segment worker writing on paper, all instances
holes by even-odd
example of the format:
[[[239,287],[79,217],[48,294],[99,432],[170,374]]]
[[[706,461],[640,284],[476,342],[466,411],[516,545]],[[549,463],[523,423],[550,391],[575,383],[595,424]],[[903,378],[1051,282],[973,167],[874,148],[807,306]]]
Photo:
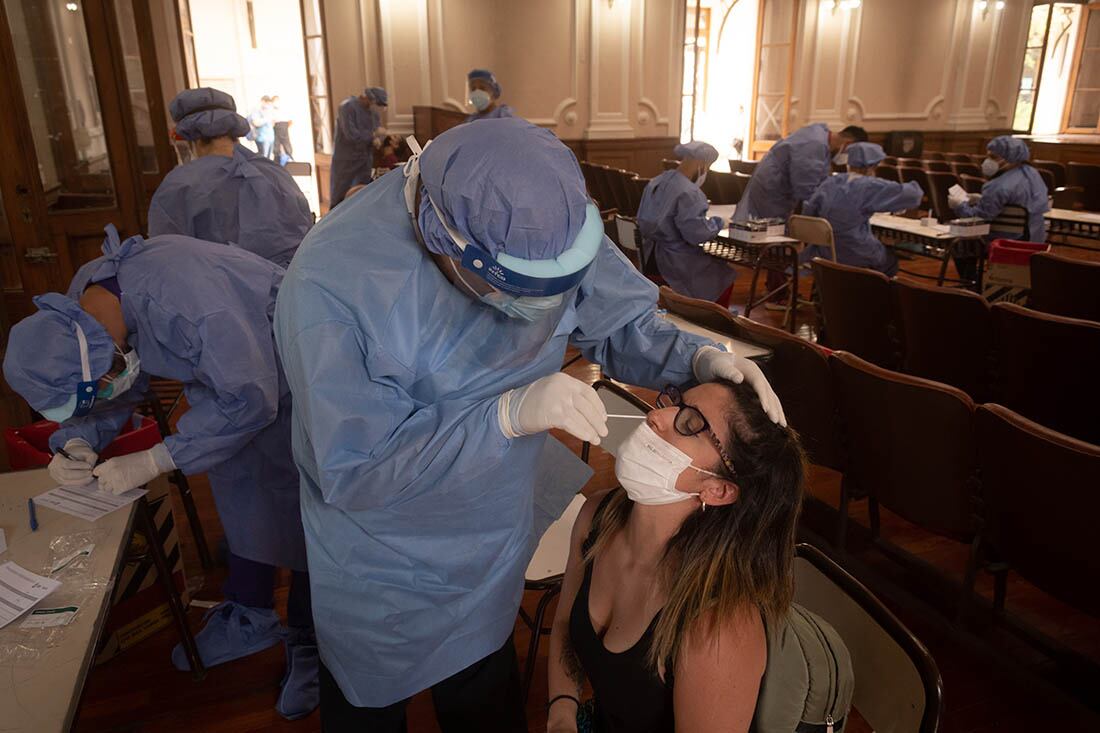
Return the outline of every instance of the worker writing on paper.
[[[580,486],[572,484],[554,498],[535,493],[538,467],[554,443],[546,433],[553,427],[597,444],[606,432],[606,412],[593,389],[558,370],[570,342],[617,379],[648,386],[728,375],[753,384],[775,420],[783,419],[778,401],[757,366],[673,327],[655,313],[656,290],[607,240],[574,156],[553,134],[517,118],[482,121],[449,129],[405,165],[372,184],[310,231],[288,271],[276,308],[276,337],[295,401],[295,457],[301,471],[303,512],[321,657],[321,710],[326,731],[402,731],[409,697],[430,687],[443,731],[526,731],[512,633],[533,542],[533,514],[550,500],[559,515]]]
[[[863,142],[850,144],[847,149],[847,173],[827,178],[803,206],[802,213],[807,216],[822,217],[832,225],[837,261],[843,264],[874,269],[892,277],[898,270],[897,258],[871,233],[870,218],[873,213],[898,211],[918,206],[924,194],[918,183],[913,181],[903,184],[872,176],[874,169],[885,157],[885,151],[878,144]],[[817,245],[806,248],[801,254],[799,259],[804,262],[816,257],[831,259],[832,253],[824,247]]]
[[[255,653],[281,642],[286,645],[288,667],[276,708],[285,718],[300,718],[316,708],[318,659],[312,623],[296,471],[291,454],[291,397],[275,351],[271,322],[284,269],[245,250],[176,235],[121,240],[113,226],[108,226],[102,256],[81,267],[65,295],[49,292],[34,299],[39,311],[12,327],[3,367],[9,385],[47,418],[62,424],[49,441],[55,453],[48,471],[61,485],[82,485],[98,477],[99,488],[119,495],[177,468],[188,474],[207,472],[229,548],[225,601],[211,610],[196,640],[202,661],[209,667]],[[98,455],[146,398],[150,374],[183,382],[189,408],[178,421],[177,431],[149,450],[109,459],[97,466]],[[282,628],[272,604],[276,567],[293,570],[288,603],[289,630]],[[191,667],[180,644],[172,652],[172,663],[182,671]]]
[[[148,220],[150,236],[180,234],[208,241],[235,245],[286,267],[314,219],[304,195],[283,167],[250,151],[238,143],[238,138],[248,132],[248,122],[236,112],[233,97],[219,90],[205,87],[183,91],[172,100],[169,110],[176,123],[176,136],[190,142],[197,159],[171,170],[158,187],[151,201]]]
[[[646,185],[637,213],[638,226],[642,234],[647,257],[654,257],[660,274],[675,291],[691,297],[715,301],[727,307],[736,274],[734,270],[703,252],[698,245],[714,238],[724,224],[720,217],[707,217],[708,201],[701,189],[709,168],[717,159],[718,151],[706,142],[694,141],[676,146],[674,156],[681,161],[677,168],[663,172]]]

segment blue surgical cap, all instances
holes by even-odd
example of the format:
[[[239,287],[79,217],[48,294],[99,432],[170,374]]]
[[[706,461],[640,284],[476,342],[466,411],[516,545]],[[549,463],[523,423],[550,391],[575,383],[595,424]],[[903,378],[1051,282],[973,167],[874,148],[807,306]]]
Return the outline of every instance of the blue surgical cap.
[[[585,220],[588,198],[583,177],[574,155],[554,134],[517,117],[484,120],[450,129],[434,140],[419,157],[422,190],[460,234],[495,257],[502,252],[524,260],[554,259],[571,246]],[[430,203],[422,200],[418,220],[427,248],[435,253],[461,259],[461,250],[447,233]]]
[[[878,144],[866,142],[858,142],[848,145],[846,149],[848,166],[855,168],[865,168],[877,165],[885,159],[886,155],[884,149]]]
[[[381,106],[388,106],[388,95],[385,89],[380,87],[369,87],[364,90],[364,96],[368,97],[374,104]]]
[[[988,152],[998,156],[1010,163],[1018,163],[1027,161],[1030,157],[1030,151],[1026,143],[1021,139],[1006,135],[992,139],[987,145]]]
[[[105,328],[73,300],[59,293],[46,293],[33,299],[39,311],[22,320],[11,329],[3,366],[5,378],[10,386],[38,411],[63,405],[76,394],[77,386],[83,379],[79,344],[73,324],[79,324],[85,335],[88,345],[91,379],[98,379],[110,370],[116,346]]]
[[[502,89],[495,76],[492,72],[486,69],[473,69],[468,74],[468,81],[472,81],[476,79],[481,79],[489,82],[493,89],[494,97],[500,97]]]
[[[185,90],[176,96],[170,104],[169,111],[176,124],[176,135],[185,140],[207,139],[225,136],[240,137],[248,133],[250,127],[246,119],[237,113],[235,103],[232,96],[220,90],[208,87]]]
[[[709,144],[701,141],[693,141],[675,146],[674,157],[680,160],[689,159],[700,160],[706,163],[708,167],[714,163],[718,158],[719,154],[716,148]]]

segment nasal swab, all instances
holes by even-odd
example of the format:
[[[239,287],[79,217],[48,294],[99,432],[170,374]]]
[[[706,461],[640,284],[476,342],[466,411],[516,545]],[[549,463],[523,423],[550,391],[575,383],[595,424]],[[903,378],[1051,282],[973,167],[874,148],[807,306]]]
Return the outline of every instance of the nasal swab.
[[[647,415],[636,415],[614,414],[607,414],[608,418],[636,419],[646,419]]]

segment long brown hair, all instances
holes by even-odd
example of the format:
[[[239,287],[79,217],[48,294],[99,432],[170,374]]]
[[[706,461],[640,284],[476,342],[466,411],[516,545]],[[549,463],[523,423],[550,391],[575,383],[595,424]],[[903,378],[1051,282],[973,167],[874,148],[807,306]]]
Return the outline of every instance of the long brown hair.
[[[791,572],[797,520],[802,498],[805,458],[795,431],[772,423],[762,408],[753,388],[719,379],[732,395],[725,417],[730,437],[724,448],[731,457],[738,475],[730,477],[720,461],[713,469],[740,487],[737,502],[692,513],[668,542],[660,564],[660,581],[666,596],[648,655],[650,664],[659,671],[674,663],[686,633],[716,633],[719,625],[747,606],[755,606],[770,625],[787,612],[793,595]],[[585,561],[590,563],[628,521],[633,505],[622,489],[615,491],[592,525],[592,541],[585,554]]]

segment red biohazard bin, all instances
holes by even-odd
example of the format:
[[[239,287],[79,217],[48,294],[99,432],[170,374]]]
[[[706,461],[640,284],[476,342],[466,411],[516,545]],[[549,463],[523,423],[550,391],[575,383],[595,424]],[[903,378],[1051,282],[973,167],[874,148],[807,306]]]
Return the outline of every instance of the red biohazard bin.
[[[1014,302],[1022,301],[1030,288],[1030,257],[1036,253],[1049,251],[1049,244],[1003,239],[997,239],[990,244],[982,295],[992,302],[1004,300]]]
[[[22,470],[46,467],[52,458],[49,447],[49,438],[59,427],[59,423],[44,420],[27,425],[4,430],[4,440],[7,448],[11,470]],[[124,426],[117,437],[100,453],[100,458],[107,459],[148,449],[161,441],[161,436],[156,422],[152,419],[135,414]]]

